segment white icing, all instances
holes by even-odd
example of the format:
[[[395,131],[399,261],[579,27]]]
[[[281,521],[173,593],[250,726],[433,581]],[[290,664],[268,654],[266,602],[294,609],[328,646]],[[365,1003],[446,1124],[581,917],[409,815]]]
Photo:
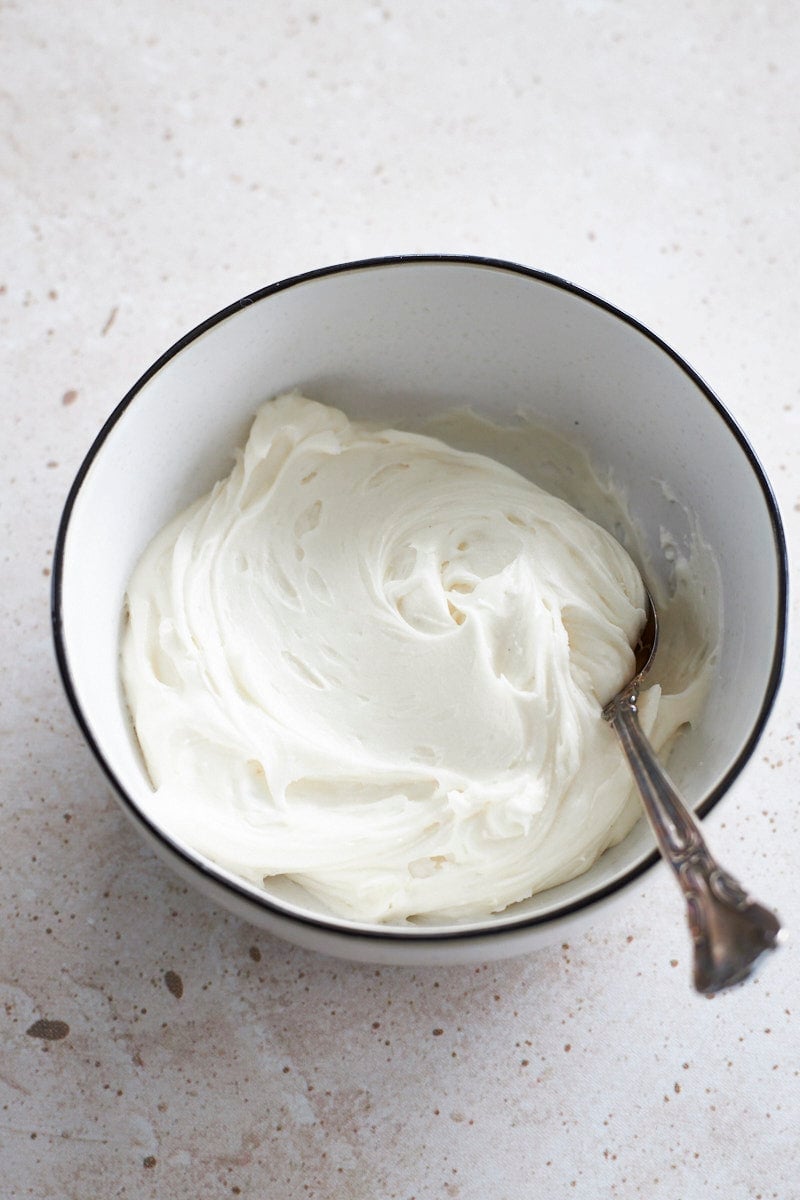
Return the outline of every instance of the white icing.
[[[151,543],[130,581],[121,668],[132,717],[154,787],[147,811],[164,830],[252,882],[288,875],[340,916],[374,922],[484,915],[576,876],[629,831],[639,814],[626,765],[599,708],[633,673],[632,645],[643,620],[643,586],[636,566],[614,538],[574,509],[495,460],[453,449],[432,437],[352,423],[338,411],[291,393],[263,405],[230,477],[169,524]],[[655,729],[656,746],[663,745],[692,714],[693,696],[672,696]],[[641,698],[642,725],[652,733],[661,694],[656,685]]]

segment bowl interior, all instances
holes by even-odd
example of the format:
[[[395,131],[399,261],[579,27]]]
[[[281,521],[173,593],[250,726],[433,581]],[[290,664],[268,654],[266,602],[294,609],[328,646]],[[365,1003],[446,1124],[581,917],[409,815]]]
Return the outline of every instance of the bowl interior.
[[[226,473],[260,402],[291,387],[357,416],[415,429],[447,410],[467,407],[501,425],[512,425],[525,412],[586,448],[594,465],[624,485],[630,510],[644,530],[655,567],[667,579],[671,567],[660,546],[663,528],[688,553],[692,530],[686,511],[694,513],[719,562],[725,628],[714,681],[702,720],[683,738],[670,770],[689,803],[703,809],[721,794],[751,750],[775,691],[782,643],[783,583],[780,527],[764,478],[742,436],[692,373],[653,337],[609,307],[556,280],[494,262],[436,259],[355,264],[270,288],[208,323],[173,349],[127,396],[98,439],[74,487],[62,529],[57,578],[56,638],[73,703],[100,759],[133,809],[150,787],[129,722],[118,678],[121,607],[129,575],[148,541],[166,521]],[[549,916],[594,899],[613,888],[652,854],[653,841],[643,820],[623,843],[609,850],[587,874],[474,926],[484,928]],[[267,894],[289,913],[322,913],[300,889],[279,883]],[[260,893],[180,845],[176,849],[244,892]]]

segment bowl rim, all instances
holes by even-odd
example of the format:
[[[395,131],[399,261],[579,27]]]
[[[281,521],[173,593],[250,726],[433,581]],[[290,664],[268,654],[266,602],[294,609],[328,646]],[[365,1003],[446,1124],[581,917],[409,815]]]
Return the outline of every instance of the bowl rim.
[[[788,559],[784,528],[773,488],[749,440],[722,402],[691,366],[649,327],[604,299],[558,275],[507,260],[477,255],[444,253],[379,256],[333,264],[290,276],[251,292],[197,324],[173,344],[138,379],[109,414],[87,452],[67,494],[55,541],[51,587],[51,623],[56,661],[68,702],[87,744],[128,815],[147,830],[167,852],[177,856],[186,870],[200,875],[208,887],[228,889],[259,912],[357,941],[388,940],[413,943],[482,940],[501,934],[510,937],[585,911],[626,889],[655,865],[660,856],[656,849],[611,882],[580,898],[563,904],[546,913],[503,920],[500,913],[496,923],[447,928],[363,925],[333,916],[328,918],[294,910],[210,865],[189,852],[143,814],[125,790],[97,742],[73,684],[63,626],[63,582],[66,545],[72,513],[85,478],[113,428],[147,382],[187,346],[242,309],[276,295],[294,286],[332,275],[398,266],[451,265],[484,268],[521,276],[572,294],[622,321],[653,343],[681,369],[726,425],[743,452],[760,487],[768,512],[773,536],[777,574],[777,614],[775,643],[765,694],[750,733],[726,774],[694,809],[701,819],[711,811],[743,770],[758,743],[774,705],[783,672],[786,650],[788,599]]]

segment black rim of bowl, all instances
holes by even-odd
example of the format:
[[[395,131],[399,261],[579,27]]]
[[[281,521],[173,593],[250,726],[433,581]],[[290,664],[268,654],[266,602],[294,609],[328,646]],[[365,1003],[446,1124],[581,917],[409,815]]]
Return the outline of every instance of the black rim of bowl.
[[[500,934],[517,933],[589,910],[604,899],[623,890],[652,867],[660,857],[655,849],[641,862],[610,883],[583,898],[561,905],[546,914],[503,918],[499,913],[493,925],[473,928],[432,929],[388,926],[362,928],[334,916],[329,919],[295,911],[218,873],[183,848],[142,814],[120,783],[96,741],[73,686],[62,623],[62,588],[65,547],[72,511],[86,475],[113,427],[144,385],[175,356],[210,329],[243,308],[266,299],[296,285],[330,275],[403,265],[460,265],[491,269],[527,277],[580,297],[637,330],[670,357],[691,380],[726,425],[744,453],[761,488],[773,531],[778,579],[778,606],[775,644],[768,683],[756,721],[737,758],[721,780],[694,810],[702,817],[711,810],[743,770],[763,732],[778,691],[785,655],[788,579],[786,542],[778,506],[770,483],[748,439],[719,399],[682,357],[642,323],[592,293],[556,275],[508,261],[480,256],[442,254],[385,256],[327,266],[284,279],[256,291],[217,312],[183,336],[147,370],[121,400],[99,431],[80,467],[65,502],[55,545],[51,595],[51,616],[56,658],[66,695],[84,737],[112,787],[130,815],[167,850],[216,889],[233,892],[254,910],[263,910],[284,921],[354,940],[375,939],[411,943],[491,939]]]

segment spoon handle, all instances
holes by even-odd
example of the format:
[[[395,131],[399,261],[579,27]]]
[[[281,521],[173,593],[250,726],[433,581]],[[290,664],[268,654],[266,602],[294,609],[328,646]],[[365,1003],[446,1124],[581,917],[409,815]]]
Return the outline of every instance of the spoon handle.
[[[684,804],[657,758],[639,723],[637,706],[638,692],[638,688],[621,693],[602,713],[615,730],[630,767],[663,857],[673,870],[686,899],[688,923],[694,944],[694,985],[699,992],[709,996],[746,978],[764,952],[777,947],[780,924],[776,915],[752,899],[735,879],[715,861],[708,848],[696,819]]]

